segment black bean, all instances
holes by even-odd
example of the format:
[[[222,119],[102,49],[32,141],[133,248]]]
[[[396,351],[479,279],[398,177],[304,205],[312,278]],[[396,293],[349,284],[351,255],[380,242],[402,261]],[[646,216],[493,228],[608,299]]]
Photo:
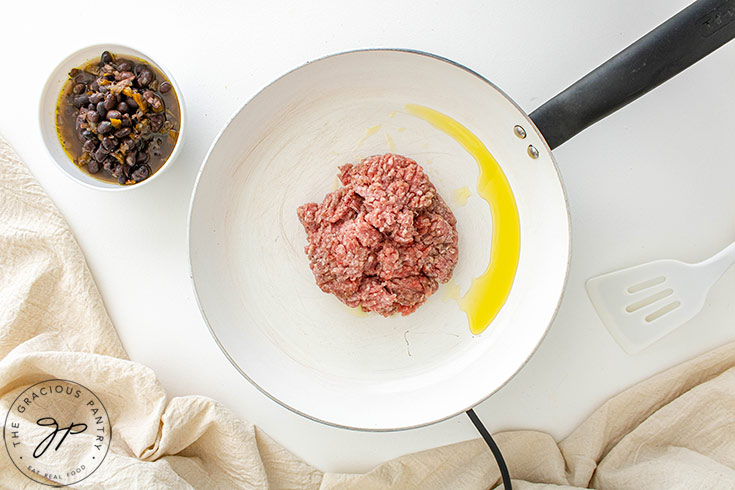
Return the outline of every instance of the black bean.
[[[159,86],[159,89],[160,93],[164,94],[168,93],[171,89],[172,88],[171,84],[167,81],[163,81]]]
[[[153,100],[152,105],[151,103],[152,109],[156,112],[162,112],[164,109],[164,104],[160,96],[156,95]]]
[[[87,107],[88,110],[91,111],[96,111],[96,107],[95,104],[90,103]]]
[[[137,153],[137,163],[141,164],[146,163],[148,162],[149,158],[149,156],[147,152],[146,152],[141,151]]]
[[[105,109],[110,110],[117,106],[117,101],[115,95],[111,93],[110,93],[105,96],[104,105]]]
[[[126,184],[128,179],[127,178],[125,175],[120,175],[118,178],[118,182],[120,185],[124,185]]]
[[[97,132],[100,134],[105,134],[111,131],[113,128],[110,122],[108,121],[102,121],[97,127]]]
[[[99,85],[99,89],[98,89],[102,94],[106,94],[108,93],[110,89],[108,85]]]
[[[117,62],[116,66],[119,72],[130,72],[134,69],[134,64],[129,60],[124,59]]]
[[[114,109],[108,111],[106,116],[108,120],[115,119],[121,119],[122,115],[119,110],[115,110]]]
[[[123,139],[123,144],[126,148],[127,151],[132,150],[135,146],[135,142],[132,138],[128,137],[127,137]]]
[[[96,79],[91,83],[90,88],[91,90],[95,92],[99,90],[100,87]]]
[[[94,132],[88,129],[83,132],[83,135],[86,140],[89,140],[96,139],[96,136]]]
[[[161,128],[165,120],[165,116],[162,114],[152,114],[149,119],[150,119],[150,126],[152,131],[154,132],[158,132]]]
[[[73,105],[78,108],[85,106],[90,103],[89,102],[89,96],[86,94],[82,94],[80,95],[76,95],[73,99]]]
[[[127,103],[123,101],[118,104],[117,109],[119,111],[122,113],[124,113],[128,112],[129,108],[128,104]]]
[[[114,136],[119,139],[122,139],[129,135],[131,131],[131,127],[122,127],[122,128],[115,131]]]
[[[145,164],[140,164],[142,165],[137,165],[132,169],[131,173],[131,177],[136,183],[146,179],[150,176],[151,170],[149,166]]]
[[[104,51],[101,56],[101,62],[102,64],[106,64],[111,63],[113,59],[111,53],[108,51]]]
[[[73,88],[73,93],[77,95],[80,94],[81,94],[86,91],[86,86],[82,83],[77,83]]]
[[[104,102],[99,102],[96,107],[96,110],[100,117],[104,119],[107,111],[104,106]]]
[[[109,153],[101,144],[94,153],[93,155],[94,159],[100,162],[104,161],[107,156]]]
[[[113,151],[119,146],[118,142],[114,137],[110,136],[105,136],[102,141],[102,145],[109,151]]]
[[[96,105],[100,102],[104,100],[104,95],[98,92],[96,92],[91,95],[90,96],[90,102]]]
[[[137,151],[133,151],[128,153],[126,156],[125,161],[127,165],[132,166],[137,162]]]
[[[129,114],[123,114],[122,121],[122,127],[124,127],[128,128],[132,127],[132,122],[131,118]]]
[[[126,100],[126,102],[128,105],[132,110],[133,111],[137,110],[139,107],[137,103],[132,97],[128,97]]]
[[[147,87],[151,82],[154,78],[154,77],[151,71],[146,69],[139,73],[137,77],[137,81],[140,87]]]
[[[86,116],[87,120],[91,123],[98,123],[100,120],[100,115],[96,111],[87,111]]]
[[[92,153],[96,150],[97,146],[97,140],[95,139],[96,140],[89,139],[84,142],[83,147],[84,150],[90,153]]]
[[[87,78],[84,72],[80,72],[73,77],[74,82],[77,84],[83,84],[86,82],[86,78]]]
[[[95,174],[99,172],[100,170],[100,166],[99,162],[93,159],[87,163],[87,169],[90,174]]]
[[[113,177],[118,178],[123,175],[123,171],[122,164],[118,163],[113,168],[111,173]]]

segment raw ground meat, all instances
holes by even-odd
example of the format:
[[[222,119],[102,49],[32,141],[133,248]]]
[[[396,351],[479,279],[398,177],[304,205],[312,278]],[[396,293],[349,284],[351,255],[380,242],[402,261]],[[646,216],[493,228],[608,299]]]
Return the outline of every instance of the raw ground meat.
[[[360,306],[364,311],[374,311],[387,317],[397,312],[407,315],[413,312],[438,288],[438,284],[449,281],[458,258],[458,240],[455,217],[416,161],[393,153],[367,157],[357,165],[349,164],[339,167],[339,178],[344,186],[326,195],[321,204],[309,203],[298,208],[298,216],[306,231],[309,243],[305,249],[318,286],[325,292],[333,294],[350,307]]]

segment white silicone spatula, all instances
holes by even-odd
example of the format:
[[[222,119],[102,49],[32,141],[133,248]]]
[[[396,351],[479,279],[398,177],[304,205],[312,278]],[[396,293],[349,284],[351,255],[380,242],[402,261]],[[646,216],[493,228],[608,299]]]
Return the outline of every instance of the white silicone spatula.
[[[659,260],[591,278],[586,283],[587,292],[598,314],[613,336],[626,352],[633,354],[639,352],[689,320],[701,310],[711,287],[735,261],[735,242],[712,257],[699,263],[691,264],[675,260]]]

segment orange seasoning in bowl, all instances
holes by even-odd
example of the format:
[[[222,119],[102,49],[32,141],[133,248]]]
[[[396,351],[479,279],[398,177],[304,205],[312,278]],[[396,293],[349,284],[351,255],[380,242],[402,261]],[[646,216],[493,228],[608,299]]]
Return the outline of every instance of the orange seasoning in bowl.
[[[117,182],[122,185],[134,184],[145,180],[163,166],[175,147],[180,127],[180,105],[173,86],[155,66],[131,56],[117,56],[105,50],[99,58],[71,71],[58,99],[56,113],[56,127],[58,136],[64,150],[80,169],[101,180]]]

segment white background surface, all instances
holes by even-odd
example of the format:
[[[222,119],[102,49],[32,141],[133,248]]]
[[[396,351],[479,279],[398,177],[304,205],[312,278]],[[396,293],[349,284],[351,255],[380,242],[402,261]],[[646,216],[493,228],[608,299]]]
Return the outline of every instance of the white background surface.
[[[401,454],[477,437],[470,421],[462,416],[422,429],[393,433],[361,433],[326,427],[289,412],[261,394],[236,372],[215,345],[197,309],[188,275],[185,223],[194,179],[211,142],[233,112],[271,80],[309,60],[343,50],[370,47],[400,47],[430,51],[469,66],[496,83],[529,112],[689,3],[682,0],[591,2],[585,0],[479,1],[443,2],[218,2],[125,2],[124,8],[110,9],[110,16],[125,23],[105,26],[105,7],[91,8],[69,2],[5,2],[0,9],[0,132],[13,145],[72,225],[130,358],[152,367],[171,396],[197,394],[211,396],[260,427],[294,453],[323,470],[356,472]],[[555,151],[568,193],[572,217],[573,249],[568,287],[559,314],[535,356],[509,384],[475,410],[491,431],[537,428],[562,439],[606,399],[638,380],[733,339],[735,273],[731,269],[713,289],[703,311],[690,322],[636,357],[624,354],[598,319],[584,291],[584,281],[591,276],[644,261],[667,257],[693,261],[705,258],[735,239],[735,157],[733,153],[734,115],[735,44],[731,43],[659,88],[581,134]],[[164,63],[180,84],[189,114],[187,140],[181,156],[162,178],[142,188],[120,193],[105,193],[84,188],[63,176],[53,165],[41,141],[37,121],[37,101],[45,79],[59,61],[82,46],[101,42],[128,44]]]

